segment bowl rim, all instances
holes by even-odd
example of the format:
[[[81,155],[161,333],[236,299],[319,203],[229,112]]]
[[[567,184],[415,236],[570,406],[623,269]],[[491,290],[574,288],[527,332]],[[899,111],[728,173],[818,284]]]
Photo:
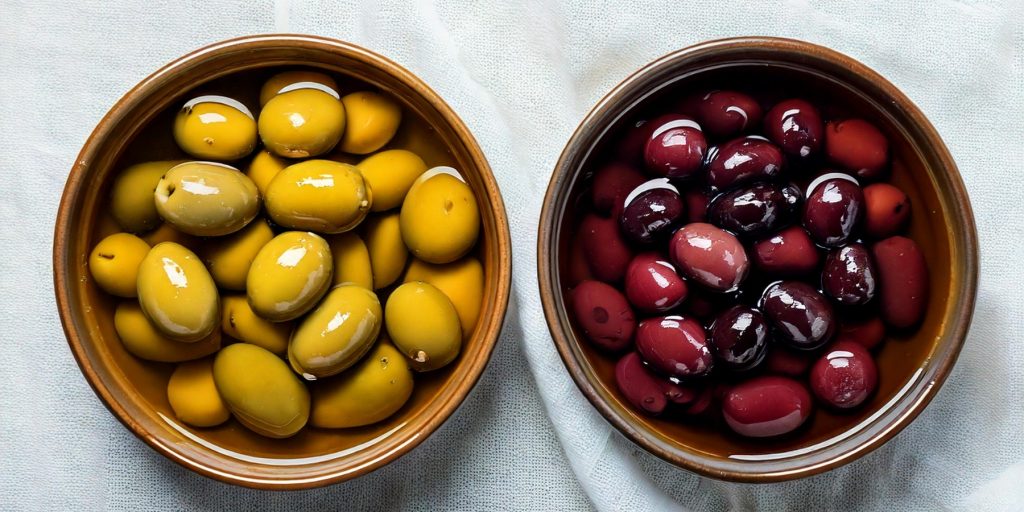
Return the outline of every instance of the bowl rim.
[[[577,126],[557,160],[545,195],[538,227],[537,268],[540,293],[546,322],[559,356],[579,390],[610,424],[630,441],[669,463],[701,475],[721,480],[750,483],[770,483],[807,477],[837,468],[878,448],[909,425],[928,405],[950,373],[964,343],[974,310],[978,275],[978,241],[973,212],[965,187],[954,160],[935,128],[916,105],[894,85],[875,71],[853,58],[830,48],[797,39],[762,36],[740,36],[704,41],[666,54],[644,65],[615,86],[595,104]],[[644,78],[676,63],[724,51],[765,50],[769,49],[811,61],[825,61],[845,67],[872,84],[895,103],[929,143],[938,162],[936,173],[945,175],[952,200],[951,212],[953,220],[962,222],[963,230],[959,239],[951,233],[952,245],[958,242],[963,245],[961,287],[965,294],[957,299],[958,308],[948,310],[946,338],[953,341],[941,359],[928,362],[935,367],[932,379],[910,380],[918,394],[891,421],[858,444],[846,446],[856,436],[850,436],[816,452],[827,454],[798,463],[779,462],[765,470],[752,469],[736,462],[723,463],[721,458],[681,450],[657,439],[655,433],[635,423],[611,406],[588,376],[573,346],[578,344],[569,324],[558,282],[558,262],[554,259],[561,211],[556,199],[561,189],[569,187],[576,171],[569,164],[582,159],[574,154],[587,136],[588,126],[611,111],[635,89],[642,89]],[[832,455],[821,450],[834,447]]]
[[[280,33],[243,36],[204,45],[165,64],[133,86],[107,111],[87,138],[71,168],[61,197],[54,229],[52,260],[56,303],[64,332],[72,353],[85,379],[103,404],[125,427],[154,450],[180,465],[207,477],[228,483],[252,488],[276,490],[313,488],[345,481],[370,473],[408,453],[436,431],[458,408],[475,387],[490,360],[506,319],[511,287],[511,240],[505,205],[492,170],[478,142],[466,125],[448,104],[420,78],[388,58],[355,44],[332,38],[302,34]],[[423,418],[421,427],[396,444],[394,437],[387,441],[390,447],[356,467],[342,467],[316,474],[311,477],[279,478],[226,471],[190,458],[159,438],[134,419],[106,386],[84,347],[82,339],[91,335],[76,324],[67,262],[74,262],[74,255],[70,255],[69,233],[75,228],[71,222],[72,209],[87,184],[84,180],[86,172],[99,153],[100,146],[122,120],[123,113],[160,89],[168,78],[195,63],[242,50],[256,51],[282,48],[313,50],[336,55],[382,70],[422,97],[450,128],[479,172],[486,200],[494,212],[496,259],[493,316],[479,319],[481,346],[472,359],[460,361],[468,367],[464,378],[454,384],[454,393],[436,395],[420,414]]]

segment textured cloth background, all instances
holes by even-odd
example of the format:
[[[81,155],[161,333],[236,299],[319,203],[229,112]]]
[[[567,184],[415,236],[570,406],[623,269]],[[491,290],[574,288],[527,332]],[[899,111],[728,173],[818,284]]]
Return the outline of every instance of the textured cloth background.
[[[268,509],[273,510],[703,510],[787,509],[944,510],[1024,510],[1024,411],[1020,405],[1024,386],[1024,297],[1020,267],[1024,244],[1024,33],[1022,1],[937,0],[840,2],[801,0],[735,2],[700,0],[648,3],[539,0],[450,2],[349,0],[139,2],[112,1],[32,2],[0,0],[0,286],[3,355],[0,359],[0,510]],[[434,87],[472,128],[490,160],[506,200],[514,243],[514,292],[508,323],[493,360],[474,393],[446,425],[405,458],[365,478],[325,489],[290,493],[269,493],[235,488],[194,475],[160,456],[136,439],[105,410],[79,373],[62,334],[54,305],[50,260],[53,221],[66,174],[91,128],[124,91],[164,63],[201,45],[239,35],[283,31],[319,34],[356,42],[398,61]],[[934,122],[955,155],[973,201],[980,231],[982,274],[974,326],[957,368],[930,407],[903,434],[860,461],[822,476],[779,485],[734,485],[699,478],[646,455],[611,429],[578,393],[553,349],[540,309],[535,275],[535,233],[542,196],[558,153],[582,116],[605,92],[638,67],[666,52],[710,38],[754,34],[790,36],[824,44],[862,60],[902,88]]]

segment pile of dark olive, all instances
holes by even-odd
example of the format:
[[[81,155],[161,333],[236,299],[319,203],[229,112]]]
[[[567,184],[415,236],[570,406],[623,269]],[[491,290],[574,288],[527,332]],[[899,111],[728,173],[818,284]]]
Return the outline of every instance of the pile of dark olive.
[[[925,313],[929,286],[925,260],[917,244],[905,235],[911,210],[908,195],[888,181],[891,157],[887,136],[869,121],[849,116],[826,118],[816,104],[796,98],[766,103],[740,91],[712,90],[686,96],[652,116],[630,125],[607,160],[596,167],[583,198],[569,262],[570,312],[583,337],[616,362],[613,380],[624,399],[646,415],[681,417],[690,422],[724,422],[739,436],[770,439],[794,432],[811,417],[817,404],[833,413],[855,410],[875,394],[880,375],[873,355],[889,332],[907,332],[919,325]]]

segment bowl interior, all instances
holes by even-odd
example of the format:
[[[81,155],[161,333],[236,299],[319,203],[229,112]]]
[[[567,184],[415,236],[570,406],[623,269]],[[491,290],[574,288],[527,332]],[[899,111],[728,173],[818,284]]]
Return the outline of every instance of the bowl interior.
[[[480,375],[492,351],[507,303],[509,262],[507,229],[503,206],[487,164],[471,136],[444,103],[422,83],[397,66],[371,53],[339,42],[278,37],[229,43],[214,49],[202,50],[162,69],[134,89],[110,113],[87,144],[67,185],[55,246],[55,265],[62,316],[69,339],[89,381],[116,415],[145,440],[175,460],[211,476],[246,485],[272,487],[305,487],[353,477],[386,463],[422,441],[453,412]],[[115,173],[129,165],[141,161],[187,158],[172,141],[171,128],[176,108],[197,94],[223,94],[237,99],[257,113],[259,88],[270,75],[291,68],[318,69],[335,77],[343,94],[359,90],[380,90],[404,104],[400,131],[386,148],[409,149],[424,158],[428,166],[449,165],[460,170],[474,191],[482,218],[482,233],[476,249],[485,271],[485,295],[480,320],[456,361],[444,370],[417,375],[413,396],[400,411],[387,420],[371,426],[349,429],[320,429],[308,427],[292,438],[274,441],[255,434],[232,419],[219,427],[198,429],[177,422],[166,398],[166,383],[175,365],[141,361],[125,351],[113,328],[113,311],[118,302],[98,289],[88,277],[86,262],[92,246],[104,236],[120,230],[104,208]],[[340,154],[326,157],[349,161],[353,158]]]
[[[541,269],[542,288],[547,278],[553,297],[546,306],[556,343],[577,384],[610,422],[639,444],[667,460],[715,477],[743,480],[791,478],[826,469],[829,464],[845,460],[887,438],[919,412],[952,363],[962,341],[973,302],[974,265],[973,221],[955,167],[938,137],[909,101],[879,76],[848,67],[846,63],[807,50],[812,45],[722,45],[685,50],[654,63],[626,81],[601,102],[579,128],[562,157],[551,186],[542,229],[542,258],[549,258],[547,273]],[[717,89],[734,89],[750,93],[766,105],[791,97],[805,97],[823,108],[825,119],[863,117],[878,126],[890,140],[893,157],[891,182],[908,193],[912,206],[909,236],[919,243],[927,259],[932,290],[923,324],[912,332],[890,333],[876,357],[880,377],[878,391],[867,404],[845,415],[818,408],[806,425],[793,435],[768,441],[747,439],[731,433],[724,423],[697,422],[680,417],[651,418],[633,411],[615,386],[613,375],[616,358],[596,350],[584,340],[566,309],[572,236],[587,207],[585,198],[594,170],[615,158],[614,152],[625,131],[639,119],[650,119],[691,93]],[[795,175],[792,179],[804,189],[811,176]]]

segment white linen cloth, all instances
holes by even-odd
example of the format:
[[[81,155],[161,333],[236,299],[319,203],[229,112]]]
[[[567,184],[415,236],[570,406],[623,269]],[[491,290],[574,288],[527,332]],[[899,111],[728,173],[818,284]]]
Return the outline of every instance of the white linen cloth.
[[[832,2],[824,0],[625,2],[535,0],[458,2],[347,0],[131,2],[121,1],[39,2],[0,0],[0,289],[4,351],[0,364],[0,510],[252,510],[750,510],[1024,510],[1024,339],[1024,297],[1020,263],[1024,245],[1024,1],[938,0]],[[195,475],[160,456],[131,435],[104,409],[80,374],[63,337],[55,309],[50,258],[53,221],[67,172],[88,133],[117,98],[154,69],[199,46],[234,36],[271,32],[313,33],[348,40],[388,56],[420,76],[447,100],[474,132],[491,162],[505,198],[514,242],[514,289],[507,325],[489,369],[465,404],[436,434],[407,456],[368,477],[319,490],[275,493],[236,488]],[[979,226],[982,276],[973,327],[958,365],[930,407],[896,439],[859,461],[825,475],[778,485],[737,485],[700,478],[647,455],[612,429],[580,395],[554,350],[541,312],[536,281],[535,253],[538,212],[556,157],[581,118],[604,93],[635,69],[665,53],[706,39],[751,34],[795,37],[831,46],[872,66],[906,92],[935,124],[956,157],[973,202]]]

